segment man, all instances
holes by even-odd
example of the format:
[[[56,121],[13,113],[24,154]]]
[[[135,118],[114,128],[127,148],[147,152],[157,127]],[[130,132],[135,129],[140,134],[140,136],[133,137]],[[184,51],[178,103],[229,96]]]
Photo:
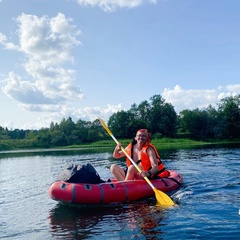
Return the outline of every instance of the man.
[[[134,141],[128,145],[125,149],[127,153],[134,161],[139,167],[143,171],[140,173],[126,156],[126,163],[127,167],[125,170],[116,164],[113,164],[110,169],[116,180],[121,181],[126,180],[143,179],[145,175],[150,179],[154,179],[158,178],[167,177],[169,176],[169,172],[165,168],[155,147],[150,142],[150,135],[146,129],[141,129],[137,131]],[[113,157],[117,159],[124,157],[125,155],[123,151],[121,151],[121,143],[119,143],[114,150]]]

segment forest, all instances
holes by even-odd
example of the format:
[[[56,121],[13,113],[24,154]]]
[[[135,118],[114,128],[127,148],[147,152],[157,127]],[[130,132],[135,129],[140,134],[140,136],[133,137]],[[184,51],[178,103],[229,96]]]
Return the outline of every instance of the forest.
[[[111,115],[107,123],[115,137],[121,139],[130,139],[134,137],[137,130],[141,128],[146,128],[150,133],[152,138],[183,138],[208,141],[211,140],[231,140],[240,138],[240,95],[233,96],[224,98],[220,100],[216,108],[210,105],[204,109],[183,110],[178,115],[173,106],[165,101],[161,95],[153,95],[149,101],[145,100],[138,105],[133,103],[128,111],[120,111]],[[6,128],[0,127],[0,150],[8,150],[16,148],[47,148],[86,144],[109,139],[109,137],[97,119],[92,122],[79,119],[75,123],[70,116],[67,119],[63,118],[60,123],[56,123],[52,122],[48,128],[42,128],[38,130],[28,130],[18,129],[10,130]]]

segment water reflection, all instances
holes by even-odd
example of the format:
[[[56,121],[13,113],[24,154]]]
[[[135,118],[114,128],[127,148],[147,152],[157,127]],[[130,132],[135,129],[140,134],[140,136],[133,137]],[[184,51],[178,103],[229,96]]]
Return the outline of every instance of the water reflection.
[[[49,222],[52,236],[56,237],[59,239],[88,239],[103,235],[110,232],[109,239],[123,239],[141,236],[146,236],[147,239],[160,239],[159,237],[162,233],[161,226],[163,226],[162,221],[165,217],[166,209],[161,209],[155,205],[155,199],[148,199],[129,204],[121,205],[123,204],[92,207],[82,207],[74,205],[58,204],[49,212]]]
[[[129,214],[128,212],[129,218],[128,225],[130,229],[134,229],[137,231],[141,230],[140,231],[141,235],[146,236],[148,240],[149,239],[154,239],[158,236],[157,240],[159,237],[162,233],[161,226],[165,225],[162,222],[164,218],[166,210],[156,206],[157,205],[151,205],[147,202],[144,203],[140,203],[142,204],[134,207],[136,208],[130,209]]]

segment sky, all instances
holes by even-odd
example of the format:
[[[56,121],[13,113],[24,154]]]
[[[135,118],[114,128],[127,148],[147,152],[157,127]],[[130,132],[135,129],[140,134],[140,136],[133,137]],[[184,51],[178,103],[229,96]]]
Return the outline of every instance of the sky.
[[[0,0],[0,103],[0,126],[10,130],[17,129],[39,129],[49,127],[51,122],[59,123],[65,118],[71,117],[74,122],[78,120],[93,121],[100,117],[107,121],[112,114],[122,110],[128,111],[133,104],[139,104],[145,100],[149,102],[154,95],[161,95],[167,103],[171,103],[177,113],[185,109],[203,109],[211,105],[216,107],[222,98],[240,94],[240,0],[74,0]]]

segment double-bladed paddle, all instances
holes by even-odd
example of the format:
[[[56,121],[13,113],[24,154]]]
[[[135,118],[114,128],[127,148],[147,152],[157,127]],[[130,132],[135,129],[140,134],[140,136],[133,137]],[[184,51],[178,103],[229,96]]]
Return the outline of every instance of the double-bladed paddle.
[[[151,187],[155,193],[156,198],[159,205],[164,206],[173,206],[174,204],[174,203],[170,197],[168,195],[161,191],[155,188],[154,186],[149,179],[145,176],[144,177],[144,178]],[[112,138],[116,143],[117,144],[119,143],[110,130],[103,120],[100,117],[99,120],[101,124],[107,132]],[[132,163],[141,174],[142,171],[134,161],[127,153],[123,147],[121,147],[121,149],[124,153],[126,156]]]

